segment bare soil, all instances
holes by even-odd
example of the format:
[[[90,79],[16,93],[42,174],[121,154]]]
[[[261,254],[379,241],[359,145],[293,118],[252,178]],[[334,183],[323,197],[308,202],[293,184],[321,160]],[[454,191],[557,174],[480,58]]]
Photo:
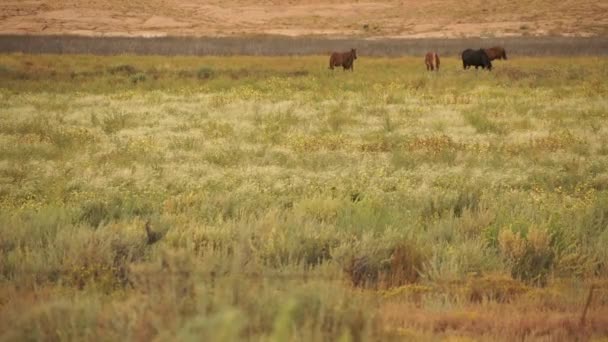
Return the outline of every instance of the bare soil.
[[[148,37],[179,36],[235,36],[256,34],[295,36],[316,35],[339,38],[350,37],[373,38],[444,38],[542,36],[570,36],[581,37],[604,36],[608,33],[608,2],[593,0],[568,0],[557,2],[547,0],[527,1],[497,0],[490,2],[483,0],[456,1],[448,0],[359,1],[355,2],[344,1],[292,0],[287,1],[265,0],[208,0],[136,0],[132,1],[102,0],[97,1],[87,0],[5,0],[0,3],[0,34],[23,34]]]

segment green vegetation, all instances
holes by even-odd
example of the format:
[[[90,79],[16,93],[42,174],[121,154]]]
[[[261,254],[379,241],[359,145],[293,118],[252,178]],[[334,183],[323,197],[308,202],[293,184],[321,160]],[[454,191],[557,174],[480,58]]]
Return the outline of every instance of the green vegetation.
[[[450,335],[491,340],[554,338],[560,340],[595,338],[608,335],[608,152],[608,60],[601,58],[526,58],[497,63],[493,72],[462,70],[459,61],[445,57],[440,73],[426,73],[421,58],[359,58],[354,73],[327,70],[327,57],[117,57],[0,55],[0,340],[175,340],[430,340]],[[597,285],[584,325],[578,323],[591,284]]]

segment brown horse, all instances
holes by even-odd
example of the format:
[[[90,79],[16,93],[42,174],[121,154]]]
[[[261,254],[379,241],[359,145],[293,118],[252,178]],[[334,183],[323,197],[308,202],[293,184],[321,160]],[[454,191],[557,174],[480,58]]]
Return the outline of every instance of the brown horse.
[[[427,52],[425,56],[425,62],[427,70],[433,71],[434,70],[439,71],[440,61],[438,54],[434,52]]]
[[[507,60],[506,52],[504,48],[499,46],[498,46],[490,48],[484,50],[491,61],[497,59],[502,59]]]
[[[343,53],[333,52],[331,55],[329,63],[329,69],[333,70],[335,66],[336,67],[342,66],[344,71],[345,70],[349,69],[354,72],[354,66],[353,68],[354,61],[357,57],[356,53],[356,49],[352,49],[348,52]]]

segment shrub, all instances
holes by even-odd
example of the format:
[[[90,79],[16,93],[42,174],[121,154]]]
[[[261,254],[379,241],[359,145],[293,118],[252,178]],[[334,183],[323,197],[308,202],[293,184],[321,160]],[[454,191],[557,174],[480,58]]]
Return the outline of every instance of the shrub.
[[[353,122],[353,119],[345,112],[344,108],[338,107],[329,111],[326,116],[327,124],[329,129],[333,132],[337,132],[341,131],[342,127],[349,124]]]
[[[301,240],[301,249],[295,251],[295,261],[302,260],[306,266],[315,266],[331,259],[331,249],[340,242],[336,239],[326,239],[309,237]]]
[[[475,302],[480,302],[484,300],[491,300],[499,302],[510,302],[528,291],[528,288],[523,284],[507,276],[497,275],[489,275],[487,276],[470,278],[467,282],[465,289],[465,293],[468,300]]]
[[[408,242],[404,242],[393,249],[390,259],[390,268],[388,272],[382,275],[382,281],[386,287],[391,287],[400,286],[407,284],[418,282],[426,258],[418,247],[413,244]]]
[[[208,67],[200,67],[197,73],[197,77],[202,80],[206,80],[214,77],[215,76],[215,72],[212,68]]]
[[[234,129],[232,125],[227,122],[222,122],[209,120],[201,128],[204,134],[207,139],[213,138],[213,139],[229,137],[234,134]]]
[[[127,124],[129,120],[130,116],[129,114],[121,113],[113,113],[105,116],[101,121],[103,131],[107,134],[112,134],[117,132],[127,127]],[[97,123],[99,121],[96,119]]]
[[[481,195],[480,191],[476,189],[464,189],[458,192],[457,196],[452,195],[450,196],[438,196],[434,198],[430,198],[427,203],[423,208],[422,215],[425,217],[441,217],[447,214],[448,215],[452,214],[456,217],[462,216],[463,212],[467,210],[472,211],[476,211],[479,206]]]
[[[146,74],[142,73],[136,73],[130,77],[131,82],[134,84],[145,82],[147,77],[146,78]]]
[[[494,122],[489,119],[483,114],[471,112],[466,112],[464,116],[468,123],[475,128],[478,133],[486,133],[505,134],[507,130],[502,126]]]
[[[502,231],[498,237],[501,252],[511,267],[511,275],[515,278],[530,284],[545,286],[548,275],[553,265],[555,256],[553,251],[550,246],[550,237],[547,231],[532,227],[528,233],[527,239],[523,238],[520,233],[515,233],[508,229]]]
[[[272,243],[267,245],[259,246],[262,261],[267,265],[275,267],[283,266],[291,264],[300,264],[307,268],[314,267],[332,259],[331,250],[339,244],[339,240],[330,238],[305,236],[290,236],[288,241],[282,241],[279,243]]]
[[[85,203],[81,209],[80,220],[86,223],[92,227],[96,228],[105,220],[109,218],[110,214],[108,207],[103,202],[97,201],[91,201],[86,203]]]
[[[11,71],[8,67],[4,65],[0,65],[0,77],[7,77],[11,75]]]
[[[138,71],[134,66],[126,64],[122,64],[124,65],[118,65],[107,69],[109,73],[113,75],[120,74],[126,75],[130,76],[136,74]]]
[[[350,279],[353,286],[358,287],[390,288],[418,282],[425,262],[427,258],[423,252],[414,244],[408,241],[404,241],[389,249],[383,249],[371,251],[361,255],[351,257],[345,265],[344,270]]]
[[[307,336],[313,340],[339,340],[358,341],[367,340],[366,335],[368,328],[369,314],[361,310],[356,303],[339,303],[339,296],[328,296],[324,293],[313,289],[299,290],[279,306],[279,310],[275,316],[272,331],[271,341],[299,340],[295,337]]]
[[[116,195],[109,199],[95,199],[83,203],[80,209],[79,221],[86,223],[96,229],[100,224],[105,223],[123,218],[146,216],[152,214],[154,210],[152,205],[148,200],[140,198],[121,195]]]
[[[245,151],[238,146],[233,145],[229,145],[218,148],[210,149],[205,150],[202,154],[203,160],[215,165],[225,167],[233,166],[237,164],[243,159],[246,155]]]

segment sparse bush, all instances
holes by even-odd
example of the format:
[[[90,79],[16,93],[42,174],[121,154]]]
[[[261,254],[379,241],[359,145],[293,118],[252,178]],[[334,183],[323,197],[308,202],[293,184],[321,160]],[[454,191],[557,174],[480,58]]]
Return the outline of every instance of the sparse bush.
[[[550,237],[547,231],[532,227],[528,232],[527,238],[522,238],[520,234],[517,234],[508,229],[501,231],[499,238],[499,242],[501,251],[511,265],[511,273],[514,278],[519,279],[528,283],[543,286],[546,284],[548,275],[552,268],[555,256],[550,244]]]
[[[510,302],[516,299],[521,295],[526,293],[528,289],[525,285],[507,276],[495,275],[489,275],[489,276],[469,278],[465,290],[467,298],[471,301],[476,302],[480,302],[486,300],[490,300],[500,302]]]
[[[113,218],[117,216],[117,212],[112,214],[113,217],[110,217],[110,211],[107,206],[102,202],[97,201],[95,202],[91,202],[84,204],[80,218],[80,219],[88,224],[92,227],[96,228],[105,220]]]
[[[467,112],[464,116],[467,121],[475,128],[477,132],[482,133],[487,133],[504,134],[506,133],[506,129],[498,124],[492,121],[486,117],[482,114],[471,112]]]
[[[437,197],[438,198],[430,198],[427,205],[425,205],[422,212],[424,217],[440,217],[447,214],[452,214],[457,217],[460,217],[465,210],[470,210],[475,211],[479,207],[480,197],[481,196],[480,192],[474,189],[464,189],[458,192],[457,195]]]
[[[406,241],[391,248],[374,250],[369,254],[367,253],[350,257],[344,266],[344,270],[355,287],[374,287],[387,288],[398,287],[407,284],[415,283],[419,280],[426,258],[423,252],[413,243]]]
[[[97,313],[100,303],[93,301],[85,301],[74,303],[74,299],[64,298],[49,302],[48,304],[44,306],[31,311],[29,315],[21,320],[17,326],[12,327],[11,331],[5,332],[1,337],[13,340],[35,340],[40,339],[59,340],[63,338],[74,339],[78,340],[85,339],[90,336],[90,327],[95,324]]]
[[[204,80],[210,79],[214,77],[215,76],[215,72],[212,68],[208,67],[202,67],[198,69],[197,76],[199,79]]]
[[[231,136],[235,132],[231,124],[227,122],[222,122],[210,120],[203,125],[202,130],[206,138],[223,138]]]
[[[428,81],[427,78],[424,78],[420,77],[422,78],[417,78],[410,81],[409,85],[408,85],[411,90],[417,91],[422,89],[426,87]]]
[[[131,82],[134,84],[145,82],[147,78],[145,73],[136,73],[130,77]]]
[[[116,112],[111,114],[107,115],[102,118],[101,123],[103,131],[107,134],[112,134],[117,132],[127,127],[129,121],[130,115],[125,113],[120,113]]]
[[[332,238],[301,236],[296,235],[294,238],[296,243],[287,243],[280,245],[274,245],[261,247],[264,251],[262,254],[262,259],[266,264],[276,266],[294,264],[301,264],[306,268],[318,266],[332,259],[331,249],[339,245],[339,240]]]
[[[325,135],[317,137],[311,136],[289,136],[288,141],[292,149],[298,152],[314,152],[322,150],[326,150],[333,151],[347,148],[350,143],[344,135],[337,134],[339,135]]]
[[[296,204],[294,210],[297,215],[302,215],[311,219],[326,223],[329,222],[335,222],[345,205],[343,200],[335,198],[313,198],[302,200]]]
[[[0,65],[0,76],[3,77],[8,77],[11,73],[11,69],[4,65]]]
[[[203,152],[202,157],[205,161],[215,165],[225,167],[237,165],[242,158],[246,156],[245,152],[238,146],[225,146],[227,147],[220,148],[208,149]]]
[[[328,112],[326,116],[327,124],[329,128],[332,132],[339,132],[343,126],[347,125],[353,122],[353,119],[348,116],[350,115],[346,113],[344,108],[342,108],[339,106]]]
[[[93,200],[83,203],[80,209],[80,213],[79,220],[89,225],[94,228],[98,228],[102,223],[106,223],[123,218],[127,218],[151,215],[154,207],[147,202],[137,198],[126,196],[114,196],[113,198],[104,200]]]
[[[121,64],[123,65],[119,65],[108,68],[107,70],[111,75],[121,74],[129,76],[135,75],[138,71],[134,66],[126,64]]]

